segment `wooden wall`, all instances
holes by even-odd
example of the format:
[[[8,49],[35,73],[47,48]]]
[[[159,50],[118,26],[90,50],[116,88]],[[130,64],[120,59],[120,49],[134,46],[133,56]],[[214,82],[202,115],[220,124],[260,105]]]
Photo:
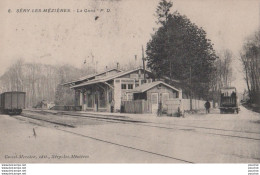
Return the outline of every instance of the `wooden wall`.
[[[162,84],[160,88],[158,84],[157,86],[156,86],[151,89],[147,91],[147,96],[148,108],[148,112],[151,113],[152,113],[151,95],[153,93],[158,93],[159,101],[161,100],[160,98],[160,94],[165,93],[169,93],[169,99],[177,99],[178,97],[178,92],[173,90],[172,89],[167,87],[163,85]],[[164,106],[167,104],[161,104]]]
[[[124,106],[124,112],[129,113],[137,113],[141,114],[143,113],[147,113],[147,101],[143,100],[137,100],[133,101],[122,101],[122,105]]]

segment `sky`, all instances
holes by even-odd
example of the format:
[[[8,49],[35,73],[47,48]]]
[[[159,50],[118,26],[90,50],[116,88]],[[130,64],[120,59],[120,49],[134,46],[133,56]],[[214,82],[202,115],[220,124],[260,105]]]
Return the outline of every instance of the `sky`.
[[[35,62],[56,65],[70,64],[77,67],[81,67],[86,58],[87,64],[93,64],[97,62],[98,69],[101,70],[107,65],[118,63],[123,64],[133,60],[136,54],[138,61],[141,61],[142,49],[142,45],[145,47],[156,27],[156,17],[154,16],[159,0],[11,0],[1,0],[0,5],[0,76],[4,73],[9,66],[19,59],[22,59],[27,62]],[[243,80],[242,69],[239,59],[239,53],[246,38],[251,35],[259,28],[260,4],[259,0],[172,0],[173,4],[172,11],[178,11],[182,14],[186,15],[189,19],[207,32],[207,37],[213,42],[215,51],[220,52],[225,49],[231,50],[234,55],[233,64],[234,84],[240,92],[245,88],[245,84]],[[43,12],[43,9],[70,9],[70,12]],[[29,9],[29,12],[18,13],[16,9]],[[33,9],[41,9],[41,12],[32,12]]]

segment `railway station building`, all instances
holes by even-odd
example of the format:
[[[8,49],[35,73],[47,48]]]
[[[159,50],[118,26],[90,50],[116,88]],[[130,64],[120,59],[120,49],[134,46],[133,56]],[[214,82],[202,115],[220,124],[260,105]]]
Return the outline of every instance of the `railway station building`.
[[[145,83],[135,88],[128,91],[127,94],[131,94],[133,97],[132,101],[125,101],[123,102],[124,106],[126,112],[131,113],[157,113],[158,107],[159,107],[159,103],[161,103],[162,110],[166,112],[168,111],[174,114],[173,110],[177,111],[178,108],[180,104],[180,100],[182,99],[182,90],[174,87],[162,81],[152,81],[154,82]]]
[[[164,82],[160,81],[156,81],[155,77],[151,71],[145,70],[141,68],[131,70],[127,71],[122,71],[118,69],[112,69],[96,74],[83,77],[77,80],[66,83],[63,85],[68,85],[75,90],[75,105],[82,106],[83,111],[115,112],[122,111],[122,105],[133,102],[132,105],[134,105],[134,101],[144,101],[146,105],[145,109],[140,112],[135,110],[131,113],[149,113],[153,112],[152,105],[158,108],[158,104],[160,100],[164,101],[167,99],[173,98],[178,99],[182,97],[180,89],[175,88]],[[124,111],[126,112],[130,112],[132,111]]]

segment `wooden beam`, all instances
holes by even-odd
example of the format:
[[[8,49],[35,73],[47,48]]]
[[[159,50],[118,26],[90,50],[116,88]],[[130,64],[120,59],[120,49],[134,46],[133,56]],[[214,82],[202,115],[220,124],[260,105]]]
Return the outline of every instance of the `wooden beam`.
[[[111,88],[113,89],[115,88],[106,82],[102,82],[107,85]]]
[[[104,90],[107,90],[105,88],[100,85],[96,84],[98,86]]]

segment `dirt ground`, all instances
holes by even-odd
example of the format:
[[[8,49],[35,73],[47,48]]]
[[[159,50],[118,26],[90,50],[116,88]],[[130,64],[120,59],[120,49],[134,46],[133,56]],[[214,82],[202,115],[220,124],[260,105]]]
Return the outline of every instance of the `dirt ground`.
[[[41,118],[42,120],[29,119],[21,116],[16,116],[0,115],[0,163],[12,162],[21,163],[129,163],[260,163],[260,114],[250,111],[242,107],[239,114],[219,114],[219,110],[212,110],[210,114],[207,114],[203,111],[196,114],[188,114],[183,118],[169,117],[165,116],[161,117],[157,117],[152,115],[125,115],[126,119],[140,121],[138,122],[117,121],[93,118],[71,116],[65,115],[35,115],[36,118]],[[43,121],[43,119],[68,124],[75,127],[67,127],[52,123]]]

